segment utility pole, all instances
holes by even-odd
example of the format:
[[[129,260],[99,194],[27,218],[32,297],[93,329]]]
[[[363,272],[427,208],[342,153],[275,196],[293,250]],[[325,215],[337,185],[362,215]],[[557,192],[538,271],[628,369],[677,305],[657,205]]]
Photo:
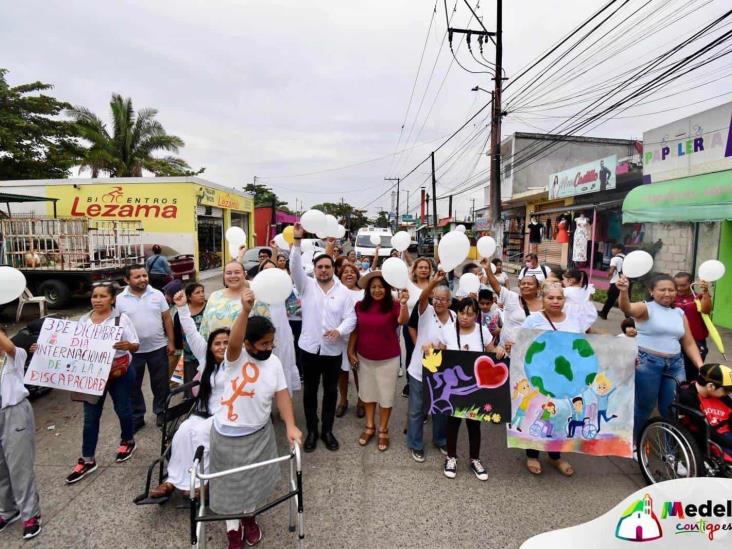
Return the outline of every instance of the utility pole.
[[[471,221],[474,222],[475,222],[475,200],[473,197],[472,201],[471,216]]]
[[[479,31],[467,29],[448,28],[448,37],[451,44],[453,33],[467,34],[468,44],[472,34],[493,41],[496,47],[494,85],[494,89],[491,93],[492,97],[491,114],[491,152],[490,181],[490,215],[493,228],[493,235],[500,249],[502,240],[500,233],[501,197],[501,182],[500,178],[501,164],[501,119],[504,114],[501,107],[503,74],[502,61],[502,0],[496,0],[497,6],[497,24],[495,32],[488,31],[467,0],[463,0],[483,29]]]
[[[432,187],[432,193],[433,201],[432,199],[433,221],[433,245],[434,249],[433,254],[436,260],[437,258],[437,248],[438,244],[437,229],[437,205],[436,182],[435,167],[434,150],[431,154],[431,165]]]
[[[453,216],[453,194],[449,195],[448,208],[448,218],[450,218],[450,220]]]
[[[490,184],[490,212],[494,238],[498,244],[504,239],[499,235],[501,208],[501,182],[500,178],[501,160],[501,120],[502,116],[501,105],[503,75],[502,70],[502,0],[497,0],[496,50],[495,63],[494,90],[493,94],[491,124],[491,161]]]
[[[399,177],[395,178],[384,178],[385,181],[396,181],[396,209],[395,216],[396,214],[395,225],[395,230],[398,229],[399,223],[399,211],[400,189],[400,178]]]

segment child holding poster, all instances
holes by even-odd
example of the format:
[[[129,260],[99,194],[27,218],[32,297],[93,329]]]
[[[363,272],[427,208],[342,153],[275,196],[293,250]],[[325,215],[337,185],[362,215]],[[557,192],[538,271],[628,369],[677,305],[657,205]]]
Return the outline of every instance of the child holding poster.
[[[33,409],[27,398],[29,394],[23,383],[24,370],[27,354],[25,350],[15,346],[7,336],[4,330],[0,327],[0,408],[0,531],[4,530],[8,525],[22,518],[23,522],[23,539],[32,539],[41,532],[41,519],[38,494],[35,482],[34,470],[35,454],[35,426]]]
[[[120,421],[121,441],[117,451],[116,462],[120,463],[128,460],[136,448],[134,437],[134,424],[132,406],[132,391],[136,376],[135,370],[130,368],[131,356],[139,347],[139,340],[135,329],[129,317],[124,313],[117,312],[114,308],[116,295],[112,284],[103,283],[94,286],[91,297],[92,311],[79,319],[79,324],[118,326],[122,328],[122,340],[115,343],[113,347],[116,351],[105,390],[101,397],[93,403],[84,401],[84,420],[82,442],[82,455],[66,480],[66,484],[72,484],[81,480],[96,469],[95,451],[97,446],[101,417],[107,393],[111,395],[114,405],[114,409]]]
[[[471,297],[467,297],[459,301],[457,307],[457,322],[454,330],[444,330],[440,338],[440,342],[447,350],[460,351],[484,352],[493,351],[494,347],[491,334],[481,321],[479,303]],[[482,481],[488,481],[488,475],[479,457],[481,441],[480,421],[465,418],[469,441],[470,468],[478,479]],[[450,416],[447,419],[447,454],[444,465],[443,473],[448,478],[455,478],[457,471],[457,440],[462,418]]]

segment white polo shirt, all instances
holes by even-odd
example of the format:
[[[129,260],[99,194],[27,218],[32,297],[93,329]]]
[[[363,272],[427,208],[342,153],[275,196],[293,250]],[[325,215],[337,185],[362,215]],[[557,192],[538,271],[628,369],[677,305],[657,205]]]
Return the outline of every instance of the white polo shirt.
[[[356,326],[355,301],[353,293],[335,278],[333,280],[334,284],[327,292],[323,291],[317,281],[307,276],[303,270],[300,246],[293,246],[290,259],[292,277],[301,296],[302,314],[302,330],[299,340],[299,347],[306,352],[328,356],[337,356],[342,354],[344,350],[344,341]],[[324,332],[338,330],[341,336],[333,340],[328,340],[323,337]]]
[[[15,356],[6,355],[0,356],[0,397],[2,409],[16,405],[23,401],[30,394],[24,385],[24,368],[27,357],[27,353],[23,348],[16,346]]]
[[[162,292],[148,285],[144,293],[139,297],[131,293],[128,286],[117,296],[116,303],[117,311],[124,313],[129,317],[139,338],[140,346],[137,352],[142,353],[150,352],[166,346],[168,342],[162,319],[162,313],[170,309]]]

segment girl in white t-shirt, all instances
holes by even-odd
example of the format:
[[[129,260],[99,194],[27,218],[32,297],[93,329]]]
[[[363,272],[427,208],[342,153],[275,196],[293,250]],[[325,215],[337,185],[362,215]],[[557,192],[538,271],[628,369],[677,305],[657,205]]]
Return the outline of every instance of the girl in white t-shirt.
[[[457,306],[457,321],[454,331],[445,331],[440,342],[445,349],[458,351],[489,352],[494,350],[491,336],[487,328],[482,325],[480,318],[480,309],[477,301],[469,296],[461,300]],[[482,481],[488,480],[488,475],[479,457],[481,440],[480,421],[466,419],[470,451],[470,467],[478,479]],[[449,478],[455,478],[457,469],[457,455],[456,451],[458,435],[462,419],[450,415],[447,419],[446,433],[447,437],[447,453],[443,470],[444,475]]]
[[[291,444],[302,444],[302,434],[295,424],[292,403],[281,362],[272,352],[274,344],[275,328],[268,319],[258,316],[249,317],[256,296],[250,289],[244,289],[241,294],[242,310],[232,325],[225,360],[226,377],[220,407],[215,414],[210,440],[210,472],[214,473],[276,458],[277,450],[274,431],[270,418],[272,402],[275,401],[286,427],[287,437]],[[220,514],[240,514],[251,513],[268,499],[279,478],[279,465],[273,465],[210,480],[210,510]],[[242,547],[242,538],[251,546],[262,539],[262,531],[252,515],[242,520],[226,520],[229,547]]]

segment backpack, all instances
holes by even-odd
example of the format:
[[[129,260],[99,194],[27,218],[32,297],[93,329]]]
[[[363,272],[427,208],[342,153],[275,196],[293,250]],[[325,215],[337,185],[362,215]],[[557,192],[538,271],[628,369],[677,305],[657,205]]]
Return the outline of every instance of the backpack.
[[[540,264],[539,267],[543,274],[546,279],[548,276],[548,271],[545,265]],[[518,279],[520,279],[527,275],[526,274],[528,267],[525,267],[520,270]]]

